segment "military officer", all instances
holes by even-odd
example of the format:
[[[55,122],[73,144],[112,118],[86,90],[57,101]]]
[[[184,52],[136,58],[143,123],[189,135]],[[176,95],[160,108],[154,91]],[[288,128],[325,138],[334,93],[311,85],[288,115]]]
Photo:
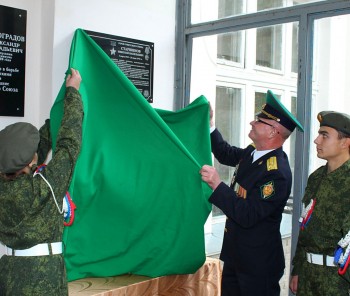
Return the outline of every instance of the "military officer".
[[[292,262],[293,266],[290,287],[291,291],[295,294],[305,296],[342,296],[349,295],[349,281],[347,269],[350,260],[348,252],[350,248],[350,154],[350,118],[348,114],[330,111],[324,111],[317,114],[320,124],[318,135],[314,141],[318,157],[327,161],[325,165],[320,167],[309,176],[303,200],[303,209],[300,220],[300,228],[296,252]]]
[[[83,110],[81,97],[78,91],[81,83],[81,77],[77,70],[71,68],[71,73],[66,78],[66,92],[64,102],[64,113],[57,137],[56,146],[51,160],[38,176],[34,173],[38,165],[44,162],[51,148],[51,138],[48,119],[39,132],[31,123],[19,122],[10,125],[0,131],[0,260],[0,296],[29,295],[39,295],[62,296],[68,295],[68,290],[64,260],[62,253],[63,216],[62,201],[70,182],[75,164],[81,147]]]
[[[280,102],[271,91],[268,90],[265,104],[252,122],[249,136],[253,143],[244,149],[232,146],[224,140],[219,131],[214,127],[211,115],[211,137],[212,151],[215,157],[221,164],[236,167],[235,177],[230,187],[223,183],[214,167],[204,165],[201,170],[202,180],[208,183],[214,191],[208,200],[222,210],[227,217],[223,243],[220,259],[224,261],[221,288],[223,296],[280,296],[280,290],[279,281],[283,274],[285,266],[284,255],[280,231],[280,225],[284,208],[290,195],[292,183],[292,176],[288,158],[282,148],[283,144],[296,127],[303,132],[303,127],[299,122]]]

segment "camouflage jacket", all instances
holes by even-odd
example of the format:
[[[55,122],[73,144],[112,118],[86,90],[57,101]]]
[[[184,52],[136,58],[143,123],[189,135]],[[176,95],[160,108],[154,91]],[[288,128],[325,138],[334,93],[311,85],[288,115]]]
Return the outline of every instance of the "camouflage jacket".
[[[46,182],[38,175],[36,176],[23,174],[12,180],[6,180],[0,176],[0,241],[4,244],[14,249],[26,249],[40,243],[55,242],[62,241],[63,225],[63,214],[60,214],[54,200],[50,189]],[[60,210],[62,207],[62,200],[68,188],[73,172],[76,161],[80,150],[82,138],[82,123],[83,113],[81,96],[77,90],[72,87],[68,87],[66,91],[66,95],[64,103],[64,114],[57,138],[55,151],[50,161],[42,172],[42,174],[50,184],[56,197]],[[38,148],[39,164],[44,162],[51,147],[49,121],[48,119],[40,130],[40,142]]]
[[[292,264],[294,265],[292,275],[298,275],[303,264],[306,260],[306,252],[334,256],[334,252],[338,242],[342,238],[350,231],[350,160],[349,160],[333,172],[327,174],[327,166],[322,166],[309,176],[308,182],[303,200],[305,207],[309,204],[311,199],[316,199],[315,206],[310,220],[304,229],[299,231],[299,235],[296,252]]]

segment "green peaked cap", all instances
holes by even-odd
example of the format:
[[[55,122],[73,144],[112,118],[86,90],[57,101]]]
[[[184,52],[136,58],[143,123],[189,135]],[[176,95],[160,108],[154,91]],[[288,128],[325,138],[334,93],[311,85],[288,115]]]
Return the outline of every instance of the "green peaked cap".
[[[262,110],[257,114],[258,117],[267,118],[267,119],[274,120],[282,125],[291,131],[295,131],[294,130],[296,126],[300,131],[304,132],[304,129],[300,122],[294,117],[292,113],[287,110],[280,101],[281,100],[277,99],[271,90],[267,90],[266,103],[262,106]]]

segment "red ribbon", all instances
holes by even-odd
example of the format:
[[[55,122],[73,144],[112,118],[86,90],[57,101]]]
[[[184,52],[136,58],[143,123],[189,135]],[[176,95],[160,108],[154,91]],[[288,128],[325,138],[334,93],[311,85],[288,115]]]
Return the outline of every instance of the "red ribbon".
[[[69,218],[68,222],[64,221],[64,226],[71,226],[74,220],[74,212],[76,208],[76,206],[72,200],[68,191],[67,192],[66,194],[70,209],[71,214]]]

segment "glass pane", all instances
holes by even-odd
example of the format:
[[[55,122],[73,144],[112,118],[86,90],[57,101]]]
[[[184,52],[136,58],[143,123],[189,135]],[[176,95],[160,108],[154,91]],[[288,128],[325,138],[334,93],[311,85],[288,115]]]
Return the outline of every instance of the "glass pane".
[[[261,106],[265,103],[265,99],[266,93],[258,92],[256,92],[255,95],[255,101],[254,114],[258,113],[261,109]]]
[[[256,64],[260,66],[266,67],[278,70],[281,70],[282,56],[282,25],[277,25],[275,26],[265,27],[257,29],[256,38]]]
[[[248,135],[251,128],[250,123],[265,101],[266,90],[271,89],[287,108],[295,115],[296,109],[297,77],[291,70],[292,55],[297,56],[295,44],[291,41],[293,37],[297,39],[298,30],[292,30],[293,27],[298,28],[297,23],[288,23],[264,28],[259,32],[260,28],[241,31],[231,34],[217,35],[194,38],[192,56],[190,101],[192,101],[202,94],[209,100],[214,111],[214,118],[216,126],[230,144],[240,147],[245,147],[252,142]],[[289,263],[291,228],[291,209],[286,207],[281,226],[281,234],[283,239],[286,261],[286,271],[281,284],[282,291],[280,295],[288,295]],[[220,210],[214,207],[213,211],[215,235],[222,235],[225,219]],[[214,165],[218,170],[223,181],[229,184],[235,168],[223,166],[214,160]],[[284,144],[284,150],[288,155],[292,169],[294,168],[295,134]],[[263,47],[268,49],[264,55],[258,53],[257,42],[259,33],[271,36],[268,40],[260,40],[268,44]],[[258,58],[265,61],[264,65],[257,65]],[[224,49],[221,43],[225,41],[230,45]],[[227,56],[231,62],[223,62]],[[221,249],[221,243],[217,248],[218,253]],[[241,59],[238,58],[237,52],[240,52]],[[283,31],[286,35],[282,36]]]
[[[302,4],[325,1],[325,0],[256,0],[209,0],[191,0],[191,21],[193,24],[203,22],[211,21],[243,14],[252,13],[259,11],[265,10],[269,10],[277,8],[294,6]]]
[[[258,92],[256,92],[255,95],[255,109],[254,113],[256,114],[256,113],[260,112],[261,108],[265,102],[266,93]],[[276,96],[279,100],[280,99],[280,95],[276,94],[275,93],[275,98]]]
[[[233,33],[229,33],[218,35],[217,40],[217,58],[238,63],[242,63],[243,59],[243,57],[241,51],[243,48],[244,44],[242,41],[242,32],[231,32]]]
[[[274,8],[278,8],[283,7],[283,1],[281,0],[264,0],[260,1],[258,0],[257,3],[257,11],[273,9]]]
[[[218,16],[219,18],[223,18],[229,16],[238,15],[243,13],[244,8],[243,3],[245,1],[241,0],[219,0],[218,9]]]
[[[350,59],[349,55],[350,43],[350,15],[343,15],[326,18],[315,21],[314,45],[313,62],[312,91],[312,98],[311,131],[310,136],[311,143],[310,152],[309,173],[313,172],[317,168],[325,164],[324,160],[317,158],[316,148],[313,142],[318,134],[319,123],[317,119],[318,112],[328,110],[350,113],[349,87],[350,67]]]
[[[240,137],[240,128],[241,124],[239,118],[239,112],[241,109],[241,89],[232,88],[228,87],[222,87],[218,86],[216,89],[215,121],[215,125],[221,132],[223,136],[228,142],[233,143],[238,142]],[[230,183],[233,173],[235,168],[227,166],[222,165],[214,158],[214,165],[218,171],[221,178],[226,184]],[[213,206],[213,216],[215,217],[223,214],[221,210]]]

